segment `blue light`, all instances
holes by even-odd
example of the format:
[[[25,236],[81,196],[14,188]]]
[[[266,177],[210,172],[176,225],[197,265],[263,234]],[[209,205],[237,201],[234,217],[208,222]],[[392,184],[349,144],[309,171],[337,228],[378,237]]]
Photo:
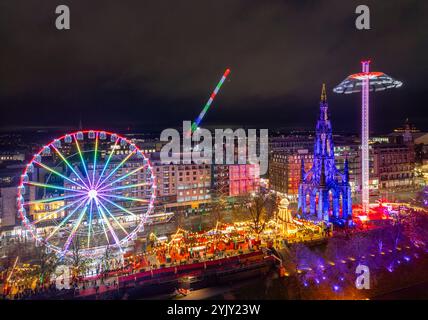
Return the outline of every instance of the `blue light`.
[[[324,92],[322,95],[320,106],[320,116],[316,125],[316,136],[314,144],[314,156],[312,166],[310,170],[313,174],[309,176],[305,170],[304,161],[301,165],[301,173],[303,177],[299,186],[298,207],[303,213],[310,212],[310,214],[303,217],[309,220],[315,216],[320,220],[326,221],[342,227],[346,225],[352,215],[352,211],[351,188],[349,182],[349,170],[347,160],[345,164],[343,171],[339,171],[336,166],[335,161],[333,135],[331,123],[328,117],[328,104]],[[333,210],[329,208],[329,202],[330,195],[333,199]],[[305,203],[308,194],[310,198],[309,204]],[[325,86],[323,86],[323,92],[325,91]],[[320,203],[324,204],[321,206],[317,205]]]

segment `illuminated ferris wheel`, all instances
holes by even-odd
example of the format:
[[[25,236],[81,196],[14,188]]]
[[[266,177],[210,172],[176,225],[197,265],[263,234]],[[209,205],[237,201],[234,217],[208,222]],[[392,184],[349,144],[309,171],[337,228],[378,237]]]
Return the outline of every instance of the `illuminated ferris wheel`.
[[[129,240],[134,240],[142,229],[148,216],[153,212],[156,184],[150,161],[135,144],[123,137],[113,133],[92,130],[71,133],[54,140],[40,149],[27,165],[20,179],[17,202],[19,214],[25,227],[29,231],[36,241],[45,245],[61,255],[65,255],[78,245],[79,249],[91,251],[109,246],[116,247],[122,250]]]

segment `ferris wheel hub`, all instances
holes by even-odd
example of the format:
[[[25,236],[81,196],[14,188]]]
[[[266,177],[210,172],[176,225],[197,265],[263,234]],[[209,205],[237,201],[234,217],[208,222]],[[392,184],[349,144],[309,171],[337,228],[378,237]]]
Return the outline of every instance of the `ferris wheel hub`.
[[[96,189],[91,189],[90,191],[89,189],[88,195],[90,199],[95,199],[97,197],[98,193]]]

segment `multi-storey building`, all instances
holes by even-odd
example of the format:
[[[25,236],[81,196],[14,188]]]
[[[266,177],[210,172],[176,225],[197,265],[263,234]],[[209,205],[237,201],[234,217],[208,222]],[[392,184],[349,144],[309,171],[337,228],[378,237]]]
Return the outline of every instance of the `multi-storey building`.
[[[12,150],[0,150],[0,163],[7,162],[23,162],[25,159],[25,150],[16,150],[10,149]]]
[[[1,170],[0,175],[0,237],[9,237],[17,235],[21,235],[22,228],[20,226],[20,221],[18,217],[17,204],[16,197],[17,199],[17,189],[19,178],[20,173],[22,169],[18,168],[8,169],[6,168]]]
[[[334,150],[335,158],[336,162],[336,166],[338,170],[343,171],[345,164],[346,160],[348,161],[349,181],[350,186],[353,193],[359,191],[361,187],[361,170],[360,149],[360,145],[354,143],[350,143],[346,145],[335,145]],[[370,177],[371,180],[370,185],[373,185],[373,176]],[[368,161],[370,162],[370,167],[372,170],[372,161]],[[377,189],[377,184],[375,186]]]
[[[414,187],[415,152],[414,151],[413,144],[375,144],[371,147],[373,148],[373,153],[374,175],[379,178],[379,190],[402,188],[410,188]]]
[[[301,175],[301,164],[303,159],[305,166],[305,170],[309,170],[313,159],[313,154],[307,149],[298,149],[293,152],[284,153],[282,152],[275,152],[271,154],[269,164],[269,185],[271,190],[286,194],[292,199],[297,197]]]
[[[210,200],[211,180],[211,166],[207,164],[191,164],[187,165],[177,165],[177,173],[178,173],[176,182],[177,188],[177,202],[205,201]]]
[[[182,212],[188,213],[194,211],[198,212],[204,209],[206,205],[211,199],[211,166],[208,164],[198,164],[164,163],[160,159],[160,153],[155,153],[151,155],[151,161],[153,168],[157,186],[156,195],[156,206],[157,210],[177,213]]]
[[[258,192],[260,187],[260,172],[259,165],[255,164],[235,164],[231,165],[215,165],[213,168],[213,190],[216,195],[221,196],[239,196]]]
[[[9,186],[5,187],[0,187],[0,227],[1,235],[7,237],[15,235],[15,227],[18,227],[19,221],[17,216],[17,212],[16,197],[17,191],[16,186]]]
[[[297,150],[302,149],[311,149],[313,146],[314,135],[310,133],[306,134],[300,133],[301,134],[296,133],[292,134],[284,136],[285,135],[270,137],[269,140],[269,151],[272,153],[291,153]]]

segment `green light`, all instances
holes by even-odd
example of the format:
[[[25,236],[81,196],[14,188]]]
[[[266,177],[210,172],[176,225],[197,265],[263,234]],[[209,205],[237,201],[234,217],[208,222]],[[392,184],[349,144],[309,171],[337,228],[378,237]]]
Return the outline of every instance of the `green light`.
[[[112,154],[113,156],[117,144],[120,139],[118,138],[117,138],[114,145],[112,150],[111,151],[107,160],[102,170],[98,180],[95,188],[98,188],[100,181],[112,157]]]
[[[77,139],[75,135],[74,134],[74,138],[77,149],[83,166],[86,176],[87,179],[90,184],[90,181],[87,169],[85,162],[83,158],[83,154],[82,153]]]
[[[68,161],[56,147],[52,145],[52,146],[56,152],[60,157],[72,171],[77,177],[85,186],[87,189],[88,187],[80,176],[71,165]]]

